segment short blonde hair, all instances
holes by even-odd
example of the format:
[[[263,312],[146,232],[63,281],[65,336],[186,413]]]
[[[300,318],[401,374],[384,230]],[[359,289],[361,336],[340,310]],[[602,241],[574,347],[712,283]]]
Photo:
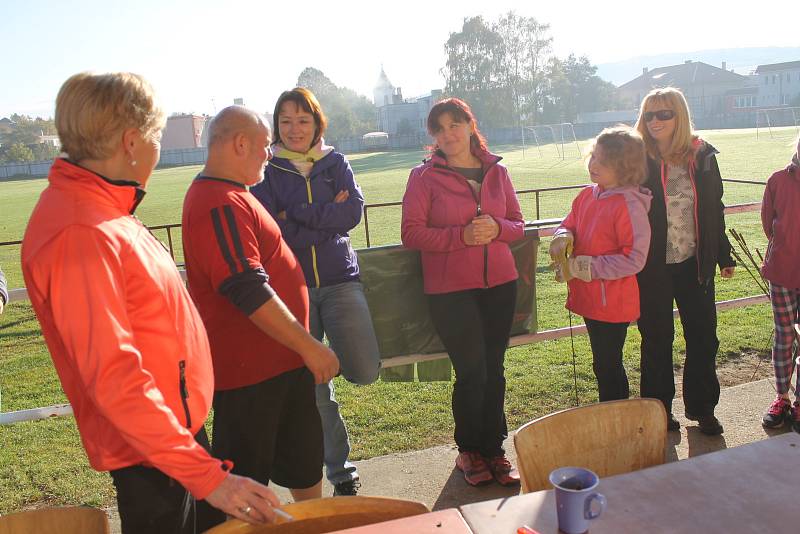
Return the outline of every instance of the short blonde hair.
[[[647,174],[647,159],[645,145],[641,135],[629,126],[621,125],[604,129],[595,139],[589,152],[590,157],[599,146],[603,151],[603,164],[613,169],[616,174],[619,185],[638,185],[645,181]]]
[[[693,127],[687,102],[681,90],[671,87],[652,89],[644,98],[641,104],[635,128],[641,135],[644,140],[647,152],[653,159],[662,159],[674,165],[686,165],[694,154],[693,142],[697,137],[693,131]],[[668,153],[661,154],[656,142],[650,135],[647,129],[647,123],[644,118],[645,112],[655,110],[652,108],[665,109],[672,109],[675,113],[675,128]]]
[[[111,157],[123,131],[130,128],[137,128],[145,138],[151,138],[164,127],[166,120],[164,112],[156,102],[152,86],[141,75],[125,72],[100,74],[84,72],[72,76],[61,86],[56,100],[55,125],[64,151],[75,161],[87,159],[106,159]]]

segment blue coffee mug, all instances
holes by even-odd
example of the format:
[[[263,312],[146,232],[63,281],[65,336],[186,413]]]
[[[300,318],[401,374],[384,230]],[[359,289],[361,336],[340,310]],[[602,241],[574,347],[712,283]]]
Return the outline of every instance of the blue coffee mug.
[[[590,470],[578,467],[563,467],[550,472],[549,479],[555,490],[556,503],[559,529],[566,534],[582,534],[588,531],[590,521],[600,516],[606,508],[606,500],[604,496],[594,491],[599,483],[599,477]],[[599,509],[595,512],[591,507],[594,502],[598,503]]]

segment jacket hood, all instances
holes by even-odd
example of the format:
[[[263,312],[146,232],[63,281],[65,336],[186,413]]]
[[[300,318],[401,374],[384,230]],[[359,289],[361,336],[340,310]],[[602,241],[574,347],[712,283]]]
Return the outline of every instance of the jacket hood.
[[[311,173],[313,175],[322,170],[339,163],[344,159],[344,155],[332,149],[320,159],[315,161]],[[269,160],[267,167],[272,166],[279,169],[300,174],[295,167],[290,159],[277,156],[275,156]]]
[[[649,210],[652,200],[652,192],[643,186],[635,185],[622,186],[610,189],[602,190],[596,183],[593,187],[593,194],[594,198],[599,199],[615,195],[623,195],[627,203],[634,202],[641,204],[646,212]]]

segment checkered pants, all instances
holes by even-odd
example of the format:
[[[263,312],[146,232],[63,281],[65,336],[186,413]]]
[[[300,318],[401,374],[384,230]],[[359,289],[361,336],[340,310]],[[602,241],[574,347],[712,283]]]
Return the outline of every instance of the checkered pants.
[[[773,310],[775,331],[772,353],[772,359],[775,373],[776,387],[778,394],[788,394],[789,386],[797,363],[792,357],[792,351],[796,336],[794,324],[799,322],[800,316],[800,289],[790,289],[770,283],[770,296]],[[798,373],[796,385],[796,395],[800,395],[800,373]]]

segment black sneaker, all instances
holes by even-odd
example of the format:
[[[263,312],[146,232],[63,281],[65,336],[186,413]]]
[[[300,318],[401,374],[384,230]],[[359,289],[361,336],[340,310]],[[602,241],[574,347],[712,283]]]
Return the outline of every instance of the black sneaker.
[[[789,400],[778,395],[771,404],[768,410],[762,417],[762,426],[765,428],[779,428],[783,426],[785,422],[792,421],[792,406]]]
[[[333,496],[356,496],[357,492],[361,485],[358,479],[352,479],[354,480],[345,481],[334,485],[334,489]]]
[[[718,435],[722,434],[724,430],[723,427],[719,421],[713,414],[709,415],[696,416],[689,413],[684,414],[687,419],[698,422],[700,431],[707,435]]]
[[[680,424],[678,420],[677,420],[672,413],[667,413],[667,431],[680,431]]]

